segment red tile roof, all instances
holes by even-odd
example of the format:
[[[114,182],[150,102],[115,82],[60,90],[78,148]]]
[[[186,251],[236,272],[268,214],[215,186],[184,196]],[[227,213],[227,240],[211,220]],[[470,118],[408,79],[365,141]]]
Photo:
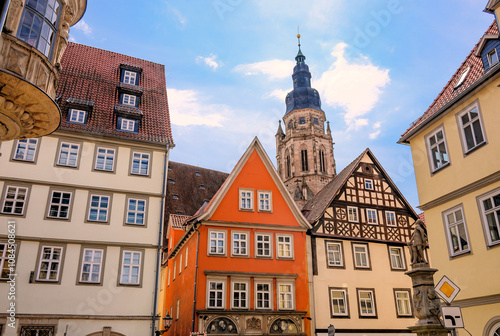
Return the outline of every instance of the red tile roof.
[[[424,212],[420,213],[419,212],[418,216],[421,221],[422,219],[422,221],[425,225],[425,216]]]
[[[105,50],[70,42],[61,60],[62,66],[57,94],[62,114],[60,129],[153,143],[173,145],[167,97],[164,65]],[[120,64],[126,64],[142,70],[139,76],[139,88],[142,92],[138,108],[143,114],[139,128],[138,133],[123,132],[116,130],[116,120],[115,107],[119,102],[118,88],[120,84]],[[91,116],[86,125],[68,123],[66,118],[70,104],[67,102],[68,98],[94,102]]]
[[[183,224],[189,219],[192,217],[190,216],[182,215],[170,214],[170,220],[171,227],[181,229],[183,228]]]
[[[401,136],[400,142],[406,142],[407,139],[416,128],[421,125],[431,117],[441,112],[441,109],[461,95],[465,91],[482,78],[485,73],[481,58],[475,55],[476,50],[481,40],[475,45],[475,46],[464,61],[460,66],[452,77],[423,115],[416,120],[412,124]],[[483,36],[491,34],[498,34],[498,29],[495,20],[486,31]],[[455,89],[455,87],[460,78],[461,74],[470,66],[470,69],[464,83]]]

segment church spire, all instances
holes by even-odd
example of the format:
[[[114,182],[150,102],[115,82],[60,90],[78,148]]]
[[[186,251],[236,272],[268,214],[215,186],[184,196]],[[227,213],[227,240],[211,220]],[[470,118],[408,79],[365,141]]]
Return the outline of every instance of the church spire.
[[[298,65],[300,63],[305,63],[305,58],[306,60],[305,54],[304,56],[301,50],[300,37],[301,37],[300,33],[298,32],[297,36],[298,40],[298,52],[296,57],[295,58],[295,59]],[[299,28],[297,27],[298,28],[297,30],[299,31]]]

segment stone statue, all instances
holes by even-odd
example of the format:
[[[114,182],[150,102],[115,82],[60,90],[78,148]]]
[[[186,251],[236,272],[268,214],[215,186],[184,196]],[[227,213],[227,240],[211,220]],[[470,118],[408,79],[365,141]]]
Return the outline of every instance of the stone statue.
[[[414,265],[420,263],[428,263],[425,257],[425,253],[424,252],[428,242],[427,236],[424,229],[422,220],[418,219],[414,224],[414,230],[412,234],[411,239],[408,245],[411,257],[411,264]]]

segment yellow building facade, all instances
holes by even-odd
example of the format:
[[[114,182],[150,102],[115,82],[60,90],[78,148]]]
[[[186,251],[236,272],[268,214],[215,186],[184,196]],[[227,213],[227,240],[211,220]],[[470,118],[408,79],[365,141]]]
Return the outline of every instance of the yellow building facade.
[[[411,146],[420,203],[419,209],[424,209],[430,248],[429,252],[433,267],[440,270],[434,275],[436,284],[444,274],[462,289],[451,305],[461,307],[465,328],[473,335],[494,336],[500,332],[500,237],[500,143],[500,134],[496,128],[500,123],[500,67],[498,56],[500,42],[497,23],[495,21],[489,28],[430,107],[402,136],[399,142]],[[489,1],[486,11],[498,11],[499,1]],[[466,330],[458,329],[460,336],[467,335]]]

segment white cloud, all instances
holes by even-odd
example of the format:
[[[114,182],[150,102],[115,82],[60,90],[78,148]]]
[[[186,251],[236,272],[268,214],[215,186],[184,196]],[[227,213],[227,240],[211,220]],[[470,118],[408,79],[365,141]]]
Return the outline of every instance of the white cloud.
[[[203,63],[213,69],[214,71],[222,65],[222,62],[218,61],[217,60],[217,55],[211,54],[207,57],[197,56],[196,61],[197,64]]]
[[[265,98],[275,98],[281,101],[284,101],[287,93],[288,93],[288,91],[279,89],[276,89],[271,92],[270,92],[265,95]]]
[[[369,138],[373,140],[377,138],[381,133],[381,122],[379,121],[373,125],[373,132],[369,134]]]
[[[197,125],[201,125],[213,127],[222,127],[222,123],[227,117],[227,107],[222,105],[210,104],[205,104],[199,100],[199,93],[193,90],[187,90],[169,89],[168,92],[169,110],[172,124],[182,126]]]
[[[182,14],[177,8],[171,7],[170,8],[175,17],[182,27],[185,27],[187,24],[187,18],[183,15]]]
[[[360,118],[369,113],[374,107],[378,101],[380,96],[383,92],[383,88],[390,82],[389,69],[382,68],[373,64],[368,57],[361,55],[360,59],[352,60],[347,60],[344,55],[347,44],[340,42],[333,49],[331,55],[337,59],[334,62],[327,71],[322,74],[319,80],[315,81],[314,85],[321,93],[323,102],[333,107],[339,107],[345,110],[344,118],[349,130],[356,130],[368,124],[368,120]]]
[[[291,68],[292,70],[296,62],[289,60],[283,60],[275,59],[273,60],[263,61],[254,63],[237,65],[234,69],[234,71],[243,73],[243,74],[248,76],[253,75],[259,75],[257,74],[268,76],[270,80],[282,79],[291,76]]]
[[[73,26],[73,28],[82,32],[86,35],[90,35],[91,34],[93,30],[92,29],[84,20],[80,20],[77,24]]]

